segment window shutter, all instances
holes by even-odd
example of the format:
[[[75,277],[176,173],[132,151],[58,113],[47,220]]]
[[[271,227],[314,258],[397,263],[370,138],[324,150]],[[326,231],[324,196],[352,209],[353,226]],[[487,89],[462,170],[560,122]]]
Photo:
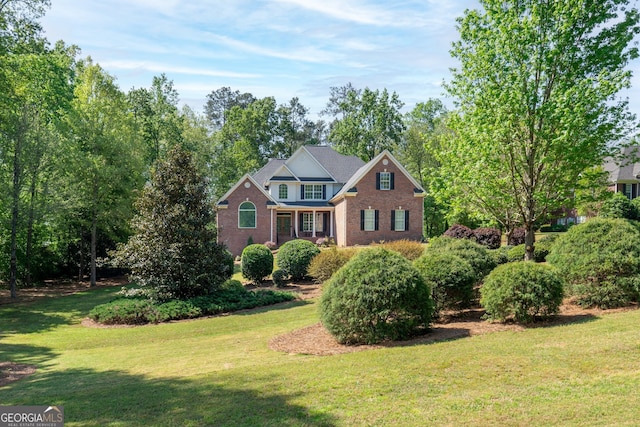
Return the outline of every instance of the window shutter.
[[[323,200],[326,199],[326,185],[322,185],[322,196]]]
[[[362,210],[360,212],[360,229],[363,230],[364,230],[365,226],[365,212],[366,211]]]
[[[407,209],[405,212],[405,231],[408,231],[409,229],[409,212]]]
[[[390,190],[394,190],[394,174],[392,171],[390,174]]]
[[[304,198],[305,189],[305,185],[301,185],[300,188],[301,190],[300,195],[300,199],[303,200],[304,200],[305,196]]]
[[[391,231],[395,231],[395,210],[391,210]]]
[[[303,219],[303,214],[301,213],[299,213],[299,231],[302,232],[303,232],[304,228]]]
[[[375,210],[375,226],[374,228],[377,232],[379,229],[379,210]]]
[[[376,190],[380,190],[380,173],[378,173],[380,172],[376,173]]]

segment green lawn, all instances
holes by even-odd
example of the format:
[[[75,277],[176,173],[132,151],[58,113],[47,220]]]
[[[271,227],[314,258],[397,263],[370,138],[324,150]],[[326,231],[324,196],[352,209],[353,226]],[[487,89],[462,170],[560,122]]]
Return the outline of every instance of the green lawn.
[[[64,405],[67,426],[328,426],[525,425],[637,425],[640,410],[640,311],[610,314],[581,323],[515,332],[502,332],[438,343],[389,348],[325,357],[281,354],[267,348],[270,338],[317,322],[317,305],[298,302],[244,314],[132,328],[97,329],[84,327],[79,323],[93,305],[109,300],[116,289],[102,289],[26,305],[0,307],[0,360],[36,364],[39,371],[22,381],[0,388],[0,405]]]

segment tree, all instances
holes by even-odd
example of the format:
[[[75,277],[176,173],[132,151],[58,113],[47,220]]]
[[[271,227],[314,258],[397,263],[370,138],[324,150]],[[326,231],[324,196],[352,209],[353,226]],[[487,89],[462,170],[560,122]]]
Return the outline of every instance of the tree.
[[[625,69],[629,61],[639,56],[637,49],[629,45],[640,30],[638,10],[628,7],[628,0],[590,1],[585,2],[534,0],[480,0],[484,10],[469,10],[457,21],[461,40],[453,44],[452,55],[461,62],[460,68],[455,69],[447,90],[456,100],[458,111],[450,123],[457,136],[443,156],[443,166],[450,178],[448,182],[476,206],[513,213],[525,228],[526,260],[534,259],[535,223],[563,205],[569,199],[582,171],[603,163],[610,146],[627,135],[633,118],[628,112],[627,102],[616,97],[620,90],[630,85],[631,73]]]
[[[131,279],[147,290],[149,296],[160,300],[185,299],[213,292],[233,274],[233,259],[224,246],[217,243],[214,213],[207,194],[208,183],[200,173],[190,153],[177,144],[168,154],[166,160],[160,160],[137,202],[138,213],[132,221],[133,234],[126,245],[122,246],[116,255],[116,260],[131,269]]]
[[[276,146],[273,154],[275,158],[289,158],[301,145],[317,144],[317,140],[314,139],[315,124],[307,118],[309,110],[300,103],[298,97],[293,97],[288,104],[280,105],[277,110],[278,120],[278,133],[280,138],[280,142]]]
[[[371,160],[382,151],[386,149],[393,151],[400,142],[405,127],[400,110],[404,104],[400,101],[399,97],[395,92],[390,95],[386,89],[381,92],[377,90],[373,91],[368,88],[359,91],[349,84],[342,87],[332,87],[330,100],[322,114],[333,116],[334,120],[330,126],[329,140],[341,154],[357,156],[366,161]]]
[[[237,90],[233,91],[228,87],[223,87],[213,91],[207,95],[207,101],[204,107],[205,114],[209,120],[213,129],[217,130],[223,127],[227,120],[227,115],[233,107],[237,107],[244,109],[253,103],[256,99],[251,93],[241,93]]]

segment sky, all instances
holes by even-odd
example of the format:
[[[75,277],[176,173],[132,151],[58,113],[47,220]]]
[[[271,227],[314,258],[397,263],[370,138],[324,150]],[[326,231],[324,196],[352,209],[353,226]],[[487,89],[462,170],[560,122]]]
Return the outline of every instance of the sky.
[[[189,105],[195,111],[202,112],[208,94],[224,86],[260,97],[274,96],[278,104],[284,104],[296,96],[310,111],[310,117],[316,119],[328,102],[331,87],[343,86],[350,82],[355,88],[386,89],[397,93],[405,105],[403,111],[410,111],[417,103],[438,97],[447,105],[452,106],[442,87],[443,82],[450,79],[450,68],[458,65],[450,55],[451,43],[457,39],[456,18],[462,16],[466,8],[478,8],[477,0],[218,0],[211,1],[181,0],[52,0],[52,7],[41,21],[50,43],[59,40],[81,47],[82,56],[89,56],[115,78],[121,90],[126,92],[133,88],[150,87],[153,77],[164,73],[180,95],[180,103]],[[636,61],[631,68],[635,70],[632,89],[623,95],[629,97],[631,110],[640,116],[640,64]]]

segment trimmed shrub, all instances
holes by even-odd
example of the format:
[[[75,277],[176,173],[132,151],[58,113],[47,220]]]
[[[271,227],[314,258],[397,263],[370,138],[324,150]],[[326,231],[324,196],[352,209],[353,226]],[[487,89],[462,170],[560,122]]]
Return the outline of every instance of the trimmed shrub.
[[[568,284],[568,294],[574,297],[577,303],[584,307],[597,306],[604,308],[612,308],[626,305],[639,299],[640,265],[640,231],[634,222],[623,219],[594,218],[585,223],[574,226],[556,240],[547,258],[548,263],[556,266]]]
[[[272,278],[273,284],[277,287],[284,287],[286,284],[287,275],[283,270],[279,269],[276,269],[272,274]]]
[[[557,314],[563,298],[563,283],[561,278],[553,267],[545,265],[522,261],[502,265],[498,267],[488,275],[481,289],[481,304],[487,312],[486,317],[492,320],[504,321],[511,318],[520,323],[528,323],[539,318],[546,318]]]
[[[307,274],[307,270],[313,258],[320,253],[320,249],[316,245],[309,241],[301,239],[297,239],[286,242],[282,245],[277,256],[278,264],[279,268],[283,270],[294,280],[299,280],[304,278]]]
[[[526,230],[523,228],[515,228],[513,231],[507,244],[511,246],[515,246],[526,243],[525,242],[525,238]]]
[[[309,276],[313,277],[317,283],[323,283],[331,278],[342,266],[348,262],[355,253],[355,251],[350,249],[346,250],[339,250],[335,247],[329,248],[331,249],[321,251],[318,255],[313,258],[309,266],[308,271]]]
[[[599,217],[606,218],[630,219],[634,220],[638,218],[638,211],[635,204],[633,204],[623,193],[615,193],[614,195],[603,202],[599,211]]]
[[[475,273],[473,267],[465,260],[451,252],[442,252],[440,253],[431,253],[423,255],[414,262],[414,266],[418,269],[424,278],[427,284],[431,288],[436,312],[443,310],[459,310],[463,308],[469,307],[473,298],[473,288],[475,280]]]
[[[440,237],[431,239],[430,243],[425,250],[425,253],[435,253],[443,251],[449,251],[459,256],[463,259],[470,263],[474,270],[476,278],[474,282],[479,283],[496,265],[496,264],[488,249],[481,245],[473,241],[465,239],[457,239],[446,237]]]
[[[499,248],[494,250],[490,250],[490,254],[494,261],[496,265],[500,265],[509,262],[508,257],[508,251],[512,248],[509,246],[502,246]]]
[[[474,236],[474,232],[469,227],[459,224],[455,224],[445,231],[443,235],[447,237],[455,238],[460,239],[472,239]]]
[[[360,251],[326,283],[319,306],[321,320],[326,329],[342,344],[372,344],[387,340],[401,340],[426,331],[430,322],[433,308],[430,290],[419,271],[405,258],[399,254],[382,248],[373,248]]]
[[[523,261],[525,256],[526,249],[524,244],[520,244],[512,247],[508,250],[507,254],[507,258],[508,262],[514,262]]]
[[[542,242],[536,242],[534,245],[534,261],[538,263],[545,262],[547,254],[549,253],[550,244]],[[508,262],[524,261],[526,249],[524,244],[520,244],[509,249],[507,253],[507,258]]]
[[[419,242],[406,239],[400,240],[385,242],[381,245],[383,248],[394,251],[399,253],[409,260],[412,261],[418,259],[424,252],[425,246]]]
[[[260,244],[254,244],[244,248],[241,258],[241,264],[242,274],[246,279],[251,280],[254,284],[258,284],[264,280],[268,276],[272,273],[274,265],[274,258],[271,250],[264,245]]]
[[[500,248],[501,244],[501,231],[495,228],[478,228],[473,231],[476,242],[490,249],[495,249]]]

